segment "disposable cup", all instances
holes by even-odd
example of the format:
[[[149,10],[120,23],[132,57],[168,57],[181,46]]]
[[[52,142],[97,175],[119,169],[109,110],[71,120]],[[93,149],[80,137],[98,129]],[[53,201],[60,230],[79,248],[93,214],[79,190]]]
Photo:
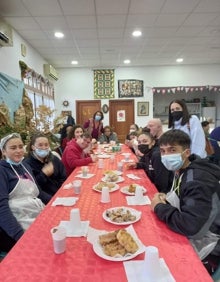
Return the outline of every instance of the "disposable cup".
[[[150,246],[146,247],[144,263],[144,270],[146,277],[150,278],[149,279],[149,281],[160,281],[161,275],[161,271],[159,257],[158,249],[154,246]]]
[[[80,194],[81,190],[81,186],[82,182],[81,180],[74,180],[72,184],[73,184],[74,193],[76,194]]]
[[[130,158],[131,153],[125,153],[124,157],[125,155],[125,161],[128,162]]]
[[[83,177],[87,177],[88,173],[88,166],[83,166],[82,169],[82,175]]]
[[[110,197],[109,188],[107,187],[103,187],[102,190],[101,197],[101,201],[102,203],[106,203],[110,202]]]
[[[51,233],[53,241],[53,245],[54,251],[56,254],[60,254],[64,252],[65,252],[66,246],[66,232],[65,228],[60,226],[56,226],[51,229]]]
[[[117,169],[119,171],[123,171],[123,163],[122,162],[118,162]]]
[[[70,221],[71,229],[73,229],[75,231],[79,231],[81,229],[81,225],[80,212],[78,208],[75,208],[71,210],[70,213]]]

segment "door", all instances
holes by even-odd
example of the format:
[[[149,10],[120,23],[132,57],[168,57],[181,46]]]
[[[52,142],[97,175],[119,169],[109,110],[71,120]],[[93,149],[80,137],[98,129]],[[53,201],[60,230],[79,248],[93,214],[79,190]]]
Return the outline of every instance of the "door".
[[[119,139],[120,143],[124,143],[126,137],[129,132],[130,126],[132,124],[134,124],[134,100],[132,99],[128,99],[124,100],[120,99],[121,100],[109,100],[109,117],[110,125],[117,134]]]
[[[82,125],[82,127],[85,122],[85,121],[92,117],[96,111],[101,111],[101,101],[99,100],[76,100],[76,123]]]

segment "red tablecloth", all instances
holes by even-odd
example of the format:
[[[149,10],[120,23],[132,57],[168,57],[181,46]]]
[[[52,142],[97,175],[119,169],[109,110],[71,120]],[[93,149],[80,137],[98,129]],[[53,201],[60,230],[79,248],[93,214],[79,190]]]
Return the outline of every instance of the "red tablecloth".
[[[51,228],[59,224],[60,220],[69,220],[70,210],[76,207],[80,209],[81,220],[89,220],[91,227],[104,230],[112,231],[120,227],[104,221],[102,217],[103,211],[110,207],[123,206],[127,206],[125,195],[118,190],[110,194],[111,198],[111,202],[107,204],[100,203],[101,193],[92,190],[93,185],[100,181],[103,176],[103,171],[107,169],[116,169],[118,160],[123,159],[124,155],[118,154],[113,164],[109,159],[104,159],[104,168],[99,170],[96,163],[89,166],[90,172],[96,174],[91,178],[82,180],[82,192],[75,206],[71,207],[51,206],[51,204],[56,197],[75,196],[72,189],[63,189],[64,185],[72,181],[79,172],[81,168],[77,168],[70,176],[24,235],[6,257],[0,264],[0,281],[49,281],[56,281],[101,282],[118,281],[122,282],[127,281],[126,276],[122,262],[115,262],[107,261],[97,256],[93,251],[92,246],[85,237],[77,238],[67,238],[67,247],[65,253],[58,255],[54,254],[50,230]],[[169,230],[166,225],[158,220],[148,205],[143,206],[132,206],[132,208],[142,211],[142,215],[141,220],[133,224],[135,231],[142,242],[147,246],[152,245],[158,247],[160,257],[164,258],[172,274],[177,282],[188,281],[204,282],[212,280],[205,269],[186,238]],[[146,176],[143,170],[126,170],[126,166],[124,166],[123,176],[126,180],[119,184],[121,188],[127,184],[137,183],[143,185],[147,190],[147,194],[151,199],[156,191],[155,187]],[[130,179],[125,175],[128,173],[134,173],[142,179],[134,180]],[[136,259],[143,259],[143,253],[135,258]]]

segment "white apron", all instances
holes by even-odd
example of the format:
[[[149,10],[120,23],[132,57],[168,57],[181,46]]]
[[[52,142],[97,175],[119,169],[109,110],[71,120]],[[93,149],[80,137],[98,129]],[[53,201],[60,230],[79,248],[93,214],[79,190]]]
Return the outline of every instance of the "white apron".
[[[35,219],[39,213],[43,210],[44,206],[44,205],[41,200],[36,197],[39,195],[39,191],[36,184],[35,183],[33,178],[28,171],[22,164],[22,166],[28,174],[29,178],[31,179],[24,179],[20,178],[18,174],[11,164],[12,169],[18,177],[18,182],[14,188],[9,194],[9,206],[13,214],[17,220],[24,230],[28,229],[28,228]]]

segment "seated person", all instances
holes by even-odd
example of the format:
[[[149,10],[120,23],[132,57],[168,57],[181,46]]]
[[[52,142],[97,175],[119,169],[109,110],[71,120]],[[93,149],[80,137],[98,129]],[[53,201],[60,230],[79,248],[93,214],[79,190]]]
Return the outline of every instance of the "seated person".
[[[67,175],[68,177],[74,169],[78,166],[85,166],[89,164],[89,163],[96,162],[97,160],[97,156],[88,154],[89,153],[84,152],[85,149],[90,146],[90,145],[92,138],[90,134],[86,132],[84,133],[83,133],[81,137],[77,139],[73,139],[69,142],[64,151],[62,157],[62,161],[66,169]]]
[[[44,191],[53,196],[62,185],[66,179],[66,173],[65,168],[61,160],[50,151],[50,146],[48,138],[44,134],[39,132],[39,133],[34,134],[31,138],[30,142],[27,149],[29,155],[25,158],[24,163],[26,163],[31,167],[37,183],[40,188]]]
[[[209,261],[217,258],[220,262],[220,186],[219,182],[220,176],[220,168],[216,165],[191,153],[190,147],[191,141],[188,134],[180,130],[175,129],[165,132],[160,138],[159,143],[161,155],[161,159],[165,167],[169,170],[175,172],[175,175],[171,191],[168,194],[160,193],[155,194],[151,202],[151,207],[159,219],[167,224],[167,226],[175,232],[179,233],[189,238],[195,250],[202,260]],[[210,248],[206,248],[208,244]]]
[[[84,130],[82,126],[78,124],[79,125],[74,125],[70,130],[67,135],[67,137],[69,141],[73,139],[77,139],[81,137],[84,131]]]
[[[26,229],[28,229],[31,224],[43,209],[44,205],[41,199],[45,199],[43,193],[40,192],[34,180],[31,169],[28,165],[22,163],[24,155],[24,145],[19,134],[15,133],[12,133],[1,139],[0,147],[2,152],[3,158],[0,162],[0,178],[1,180],[0,197],[0,252],[8,252],[15,244],[23,234]]]
[[[105,143],[109,144],[111,141],[115,141],[117,144],[118,142],[117,134],[114,132],[113,131],[110,126],[105,126],[103,130],[104,130],[104,131],[100,137],[99,136],[99,140],[100,144],[107,144]]]
[[[126,136],[125,142],[125,146],[126,144],[135,154],[135,152],[137,148],[138,142],[137,140],[138,136],[138,132],[136,131],[134,131],[130,133]]]
[[[129,169],[130,168],[144,169],[146,173],[150,179],[155,185],[158,190],[158,191],[163,192],[165,193],[169,191],[172,184],[173,176],[173,172],[170,171],[165,168],[161,161],[160,151],[159,150],[158,146],[156,146],[156,142],[154,137],[151,135],[149,131],[148,132],[144,132],[139,135],[138,138],[138,147],[136,153],[140,160],[136,163],[131,163],[127,165]]]
[[[65,130],[65,134],[64,132],[62,136],[61,134],[61,151],[63,152],[67,144],[67,143],[70,139],[68,137],[69,132],[73,129],[73,125],[66,124],[68,125],[64,126],[63,130]]]

